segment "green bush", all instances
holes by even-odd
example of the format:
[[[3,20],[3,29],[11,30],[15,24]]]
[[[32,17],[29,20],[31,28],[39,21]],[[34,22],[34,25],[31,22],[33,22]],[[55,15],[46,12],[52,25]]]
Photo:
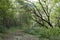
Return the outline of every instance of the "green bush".
[[[2,26],[0,26],[0,33],[5,33],[7,29],[6,27]]]
[[[40,40],[60,40],[60,28],[55,28],[57,27],[53,28],[47,28],[49,29],[42,27],[38,28],[37,30],[37,28],[33,29],[26,29],[25,32],[29,34],[35,35],[35,36],[40,38]]]

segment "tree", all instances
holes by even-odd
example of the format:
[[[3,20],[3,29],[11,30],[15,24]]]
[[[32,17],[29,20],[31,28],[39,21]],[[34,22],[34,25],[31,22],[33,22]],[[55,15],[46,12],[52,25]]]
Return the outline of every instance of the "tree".
[[[33,3],[29,1],[28,2],[32,4],[29,4],[35,6],[31,8],[32,12],[34,15],[33,21],[34,20],[35,21],[42,26],[46,26],[47,28],[47,25],[43,23],[45,22],[46,23],[50,26],[53,27],[53,26],[50,21],[50,15],[48,7],[49,6],[48,1],[44,1],[44,4],[42,4],[40,0],[39,1],[40,6],[39,4],[40,8],[43,8],[41,9],[37,8],[37,6]],[[47,4],[46,5],[46,3],[47,3]]]
[[[27,12],[29,12],[33,14],[31,15],[33,20],[39,24],[40,26],[44,26],[48,28],[48,26],[53,27],[52,19],[50,18],[53,16],[51,16],[54,10],[55,5],[60,1],[56,0],[58,1],[54,0],[40,0],[37,2],[35,2],[35,3],[28,0],[27,1],[23,0],[21,4],[20,2],[22,1],[19,2],[19,0],[17,1],[22,5],[26,5],[26,7],[25,6],[21,7],[27,10]],[[27,6],[29,8],[26,9]],[[53,4],[52,5],[52,3],[53,3]],[[52,12],[52,10],[53,10],[53,11]],[[56,20],[56,19],[55,18],[55,20]],[[54,22],[54,24],[55,24],[55,23]]]
[[[10,2],[12,1],[6,0],[0,0],[0,27],[2,25],[3,26],[7,28],[8,28],[12,25],[14,24],[14,10],[12,5],[14,5]]]

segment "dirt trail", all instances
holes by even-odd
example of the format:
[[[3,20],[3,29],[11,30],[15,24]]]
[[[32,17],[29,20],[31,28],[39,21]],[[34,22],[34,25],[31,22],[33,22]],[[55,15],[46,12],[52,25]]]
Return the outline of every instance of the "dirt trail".
[[[5,38],[3,39],[6,40],[40,40],[38,38],[32,35],[25,33],[22,31],[16,31],[18,32],[10,33],[6,34]]]

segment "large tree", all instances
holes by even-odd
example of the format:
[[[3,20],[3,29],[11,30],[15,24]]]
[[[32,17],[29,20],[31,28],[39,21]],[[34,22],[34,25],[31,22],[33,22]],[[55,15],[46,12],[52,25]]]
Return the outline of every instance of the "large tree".
[[[9,0],[0,0],[0,26],[3,25],[5,27],[10,28],[8,27],[14,24],[14,22],[13,24],[14,20],[14,14],[13,5],[11,1]]]
[[[22,6],[23,4],[22,8],[25,8],[23,9],[28,10],[26,11],[32,13],[32,19],[36,22],[41,26],[44,26],[48,28],[48,26],[53,27],[54,25],[52,24],[56,24],[52,22],[52,18],[50,18],[54,16],[51,16],[54,10],[56,10],[53,8],[57,6],[55,6],[58,2],[59,4],[59,0],[38,0],[38,2],[32,2],[28,0],[19,0],[21,1],[18,0],[18,1]],[[27,9],[27,7],[28,7],[28,8]],[[55,18],[55,20],[56,20],[56,19]],[[58,24],[59,24],[59,23],[58,22]]]

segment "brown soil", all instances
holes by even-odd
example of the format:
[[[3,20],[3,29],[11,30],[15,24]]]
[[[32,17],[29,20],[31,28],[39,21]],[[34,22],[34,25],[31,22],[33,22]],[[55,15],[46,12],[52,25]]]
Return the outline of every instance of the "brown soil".
[[[25,33],[23,32],[25,31],[20,30],[22,31],[18,31],[14,33],[13,32],[11,33],[7,33],[4,38],[4,40],[38,40],[38,38],[32,35]]]

